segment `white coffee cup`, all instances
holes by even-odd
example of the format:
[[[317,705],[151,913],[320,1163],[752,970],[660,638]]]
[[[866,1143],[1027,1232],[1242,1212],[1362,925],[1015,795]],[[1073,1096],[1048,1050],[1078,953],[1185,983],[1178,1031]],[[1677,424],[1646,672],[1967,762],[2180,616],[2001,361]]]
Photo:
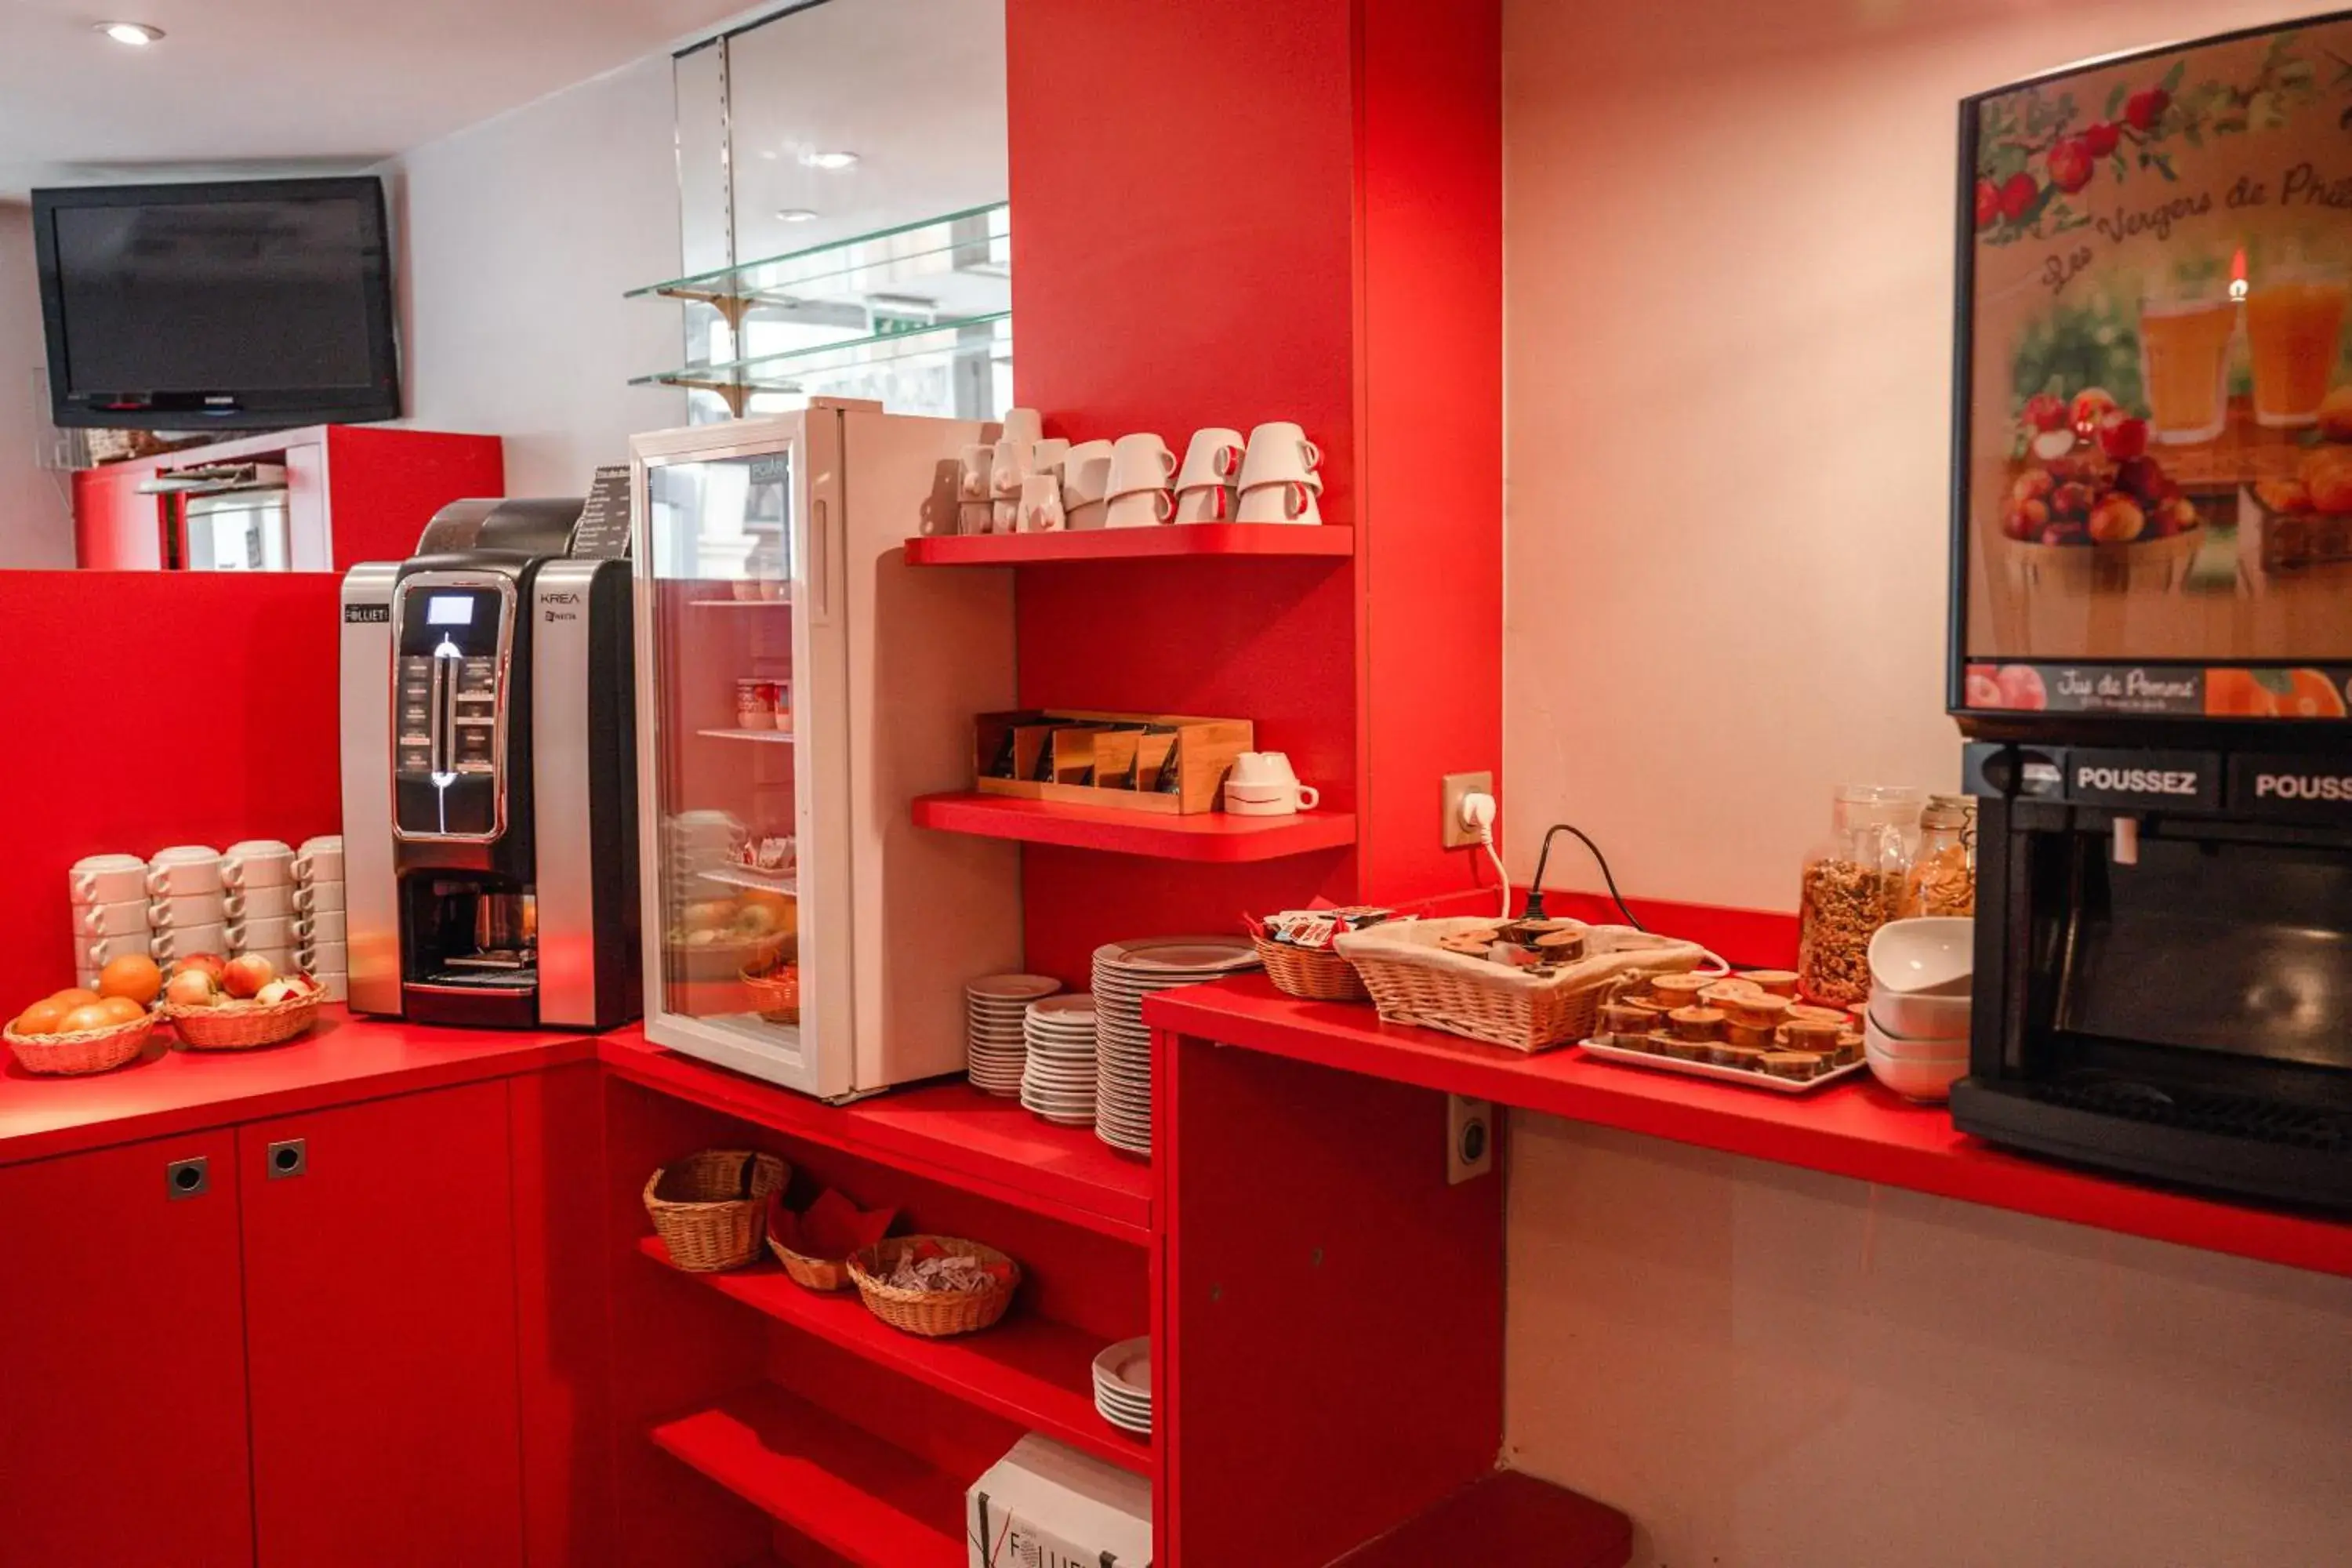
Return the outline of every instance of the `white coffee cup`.
[[[112,960],[128,955],[149,955],[152,950],[152,936],[144,930],[133,932],[83,938],[79,953],[80,966],[94,970],[102,968]]]
[[[1270,422],[1256,426],[1249,435],[1245,454],[1234,484],[1242,490],[1278,481],[1296,481],[1307,484],[1319,493],[1322,487],[1318,472],[1322,455],[1295,422]]]
[[[1222,427],[1209,427],[1197,431],[1190,440],[1182,464],[1177,473],[1175,488],[1180,491],[1204,487],[1234,485],[1245,452],[1243,437],[1236,430]]]
[[[1008,534],[1017,531],[1020,505],[1017,490],[1013,496],[997,500],[992,503],[992,514],[990,532],[997,534]]]
[[[1106,527],[1108,502],[1100,500],[1075,504],[1069,504],[1066,494],[1066,526],[1070,531],[1100,529]]]
[[[152,900],[148,906],[150,928],[159,931],[222,924],[227,920],[226,895],[219,893],[202,893]]]
[[[307,972],[326,971],[347,973],[349,965],[347,944],[341,942],[318,942],[296,949],[300,967]]]
[[[145,933],[150,930],[149,905],[143,898],[116,902],[72,905],[76,931],[85,938]]]
[[[1319,500],[1313,488],[1299,481],[1280,481],[1243,489],[1235,506],[1235,520],[1239,522],[1320,525]]]
[[[991,493],[993,499],[1003,500],[1016,499],[1032,469],[1033,447],[1029,442],[1008,437],[997,442],[992,461],[991,475]]]
[[[318,836],[306,840],[298,847],[293,865],[294,880],[299,884],[320,880],[342,880],[345,876],[343,841],[340,835]]]
[[[282,884],[292,881],[293,847],[282,841],[257,839],[237,842],[227,848],[221,857],[222,884],[231,891]]]
[[[128,854],[101,854],[79,859],[69,869],[68,879],[71,902],[81,905],[121,902],[146,898],[145,881],[148,867],[145,861]]]
[[[1107,504],[1105,526],[1108,528],[1153,527],[1171,522],[1174,514],[1174,498],[1166,489],[1130,492],[1112,498]]]
[[[1031,533],[1063,531],[1066,521],[1062,500],[1059,476],[1054,473],[1033,473],[1024,483],[1020,502],[1018,531]]]
[[[298,915],[327,910],[341,911],[346,909],[346,885],[341,881],[322,881],[294,889],[293,907]]]
[[[232,946],[226,925],[215,923],[159,930],[152,937],[151,952],[161,963],[205,953],[225,957],[230,953]]]
[[[151,860],[145,886],[151,898],[176,897],[194,894],[223,892],[224,885],[220,852],[208,847],[189,845],[168,847],[157,853]]]
[[[961,503],[958,510],[958,532],[964,535],[985,535],[992,531],[993,514],[993,503],[986,499],[975,501],[965,501]]]
[[[294,919],[289,916],[275,916],[241,921],[231,920],[227,927],[230,944],[236,952],[288,950],[295,943],[296,936]]]
[[[1238,752],[1230,765],[1226,777],[1226,784],[1245,786],[1267,786],[1297,784],[1297,775],[1286,753],[1272,751]]]
[[[960,447],[959,454],[958,498],[963,504],[990,498],[993,447],[983,444],[970,444]]]
[[[1160,436],[1147,432],[1123,436],[1114,444],[1107,498],[1114,500],[1135,492],[1169,489],[1177,469],[1177,459]]]
[[[1224,809],[1230,814],[1261,816],[1292,815],[1303,809],[1314,809],[1319,803],[1319,793],[1311,786],[1292,781],[1285,784],[1259,786],[1238,786],[1228,783],[1224,792]]]
[[[1212,484],[1187,489],[1181,489],[1176,492],[1174,521],[1179,524],[1193,524],[1236,521],[1235,493],[1224,485]]]
[[[1108,499],[1114,443],[1099,439],[1075,444],[1066,451],[1062,465],[1066,508]]]
[[[347,920],[343,910],[323,910],[298,917],[295,925],[298,939],[304,942],[341,942],[347,941]]]
[[[1001,424],[1001,434],[1003,437],[1017,440],[1026,444],[1033,444],[1043,438],[1041,411],[1031,408],[1014,407],[1005,411]]]
[[[268,917],[283,917],[294,913],[293,900],[297,892],[303,889],[289,882],[252,888],[228,893],[224,900],[225,917],[233,921]]]
[[[1074,444],[1066,438],[1038,438],[1032,443],[1030,458],[1032,474],[1052,473],[1057,476]]]

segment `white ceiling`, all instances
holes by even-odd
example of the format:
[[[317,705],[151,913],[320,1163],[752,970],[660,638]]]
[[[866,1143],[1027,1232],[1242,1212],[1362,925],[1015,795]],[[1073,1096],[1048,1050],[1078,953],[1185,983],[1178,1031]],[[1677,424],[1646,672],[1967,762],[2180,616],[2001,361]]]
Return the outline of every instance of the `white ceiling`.
[[[745,0],[0,0],[0,200],[39,184],[357,169],[662,49],[743,13]],[[91,29],[97,19],[140,21],[165,29],[166,38],[142,50],[112,43]]]

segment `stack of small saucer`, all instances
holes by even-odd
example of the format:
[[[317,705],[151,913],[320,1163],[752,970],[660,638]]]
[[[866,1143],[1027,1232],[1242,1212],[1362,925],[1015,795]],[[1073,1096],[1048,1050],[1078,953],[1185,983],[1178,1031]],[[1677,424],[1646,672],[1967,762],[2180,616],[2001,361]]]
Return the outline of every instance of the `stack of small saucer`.
[[[1097,1100],[1096,1008],[1091,994],[1053,995],[1030,1004],[1025,1016],[1025,1061],[1021,1082],[1021,1102],[1033,1112],[1058,1125],[1084,1126],[1095,1122]]]
[[[1150,1437],[1152,1428],[1149,1336],[1124,1341],[1108,1347],[1096,1357],[1092,1368],[1096,1407],[1113,1426],[1136,1436]]]
[[[973,1086],[989,1094],[1008,1097],[1020,1095],[1026,1059],[1025,1020],[1029,1003],[1060,991],[1060,983],[1048,976],[1014,973],[985,976],[967,984],[968,1076]]]
[[[1106,944],[1093,954],[1093,986],[1099,1002],[1097,1133],[1104,1142],[1124,1152],[1149,1156],[1152,1150],[1150,1031],[1141,1016],[1142,999],[1152,992],[1213,981],[1258,965],[1254,945],[1245,939],[1223,936],[1184,936],[1140,939]]]

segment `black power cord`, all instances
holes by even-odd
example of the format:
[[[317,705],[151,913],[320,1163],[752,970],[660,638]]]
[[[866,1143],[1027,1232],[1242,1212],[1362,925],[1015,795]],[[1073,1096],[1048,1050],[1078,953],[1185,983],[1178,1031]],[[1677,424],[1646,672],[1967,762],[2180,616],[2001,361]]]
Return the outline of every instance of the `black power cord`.
[[[1634,930],[1646,931],[1647,928],[1635,917],[1619,892],[1608,863],[1597,844],[1581,830],[1564,823],[1550,826],[1543,838],[1538,864],[1522,912],[1522,920],[1546,919],[1542,884],[1553,837],[1563,832],[1570,834],[1583,844],[1598,865],[1612,899],[1625,920]]]

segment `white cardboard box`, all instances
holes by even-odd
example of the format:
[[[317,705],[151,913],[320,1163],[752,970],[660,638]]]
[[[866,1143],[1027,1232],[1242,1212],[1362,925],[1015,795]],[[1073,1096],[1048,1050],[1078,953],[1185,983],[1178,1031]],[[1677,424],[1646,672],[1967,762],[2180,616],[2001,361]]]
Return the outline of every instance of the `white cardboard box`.
[[[1032,1433],[972,1484],[967,1497],[969,1568],[1149,1568],[1151,1563],[1151,1484],[1139,1476]]]

